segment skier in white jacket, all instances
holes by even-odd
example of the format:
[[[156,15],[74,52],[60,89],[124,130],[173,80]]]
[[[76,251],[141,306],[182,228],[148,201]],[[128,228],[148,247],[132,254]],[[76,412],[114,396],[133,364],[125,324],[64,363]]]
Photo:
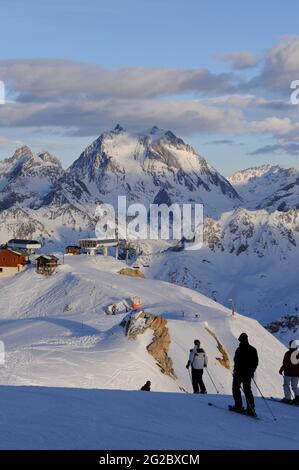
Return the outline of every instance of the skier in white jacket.
[[[194,342],[194,348],[190,350],[189,359],[186,367],[188,370],[191,364],[192,382],[194,393],[198,393],[207,394],[205,385],[203,381],[203,372],[205,367],[207,367],[208,361],[208,357],[204,350],[200,346],[200,342],[197,338]]]

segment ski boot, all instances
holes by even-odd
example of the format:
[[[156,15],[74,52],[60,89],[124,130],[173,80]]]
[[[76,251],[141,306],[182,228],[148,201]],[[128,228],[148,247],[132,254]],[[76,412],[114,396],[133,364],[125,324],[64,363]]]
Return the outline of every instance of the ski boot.
[[[286,404],[292,404],[293,400],[285,398],[284,398],[279,401]]]
[[[239,407],[238,407],[235,405],[229,405],[228,408],[230,411],[234,411],[235,412],[244,414],[245,412],[245,410],[243,406]]]
[[[245,411],[246,414],[250,416],[257,417],[257,415],[254,408],[247,408]]]

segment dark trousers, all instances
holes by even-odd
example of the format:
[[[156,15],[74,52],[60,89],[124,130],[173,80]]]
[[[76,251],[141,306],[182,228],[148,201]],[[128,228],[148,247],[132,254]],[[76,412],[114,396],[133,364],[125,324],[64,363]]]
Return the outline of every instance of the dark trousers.
[[[241,386],[243,390],[246,398],[247,403],[247,407],[250,411],[255,410],[255,404],[253,394],[251,388],[251,377],[249,376],[244,377],[234,376],[233,383],[233,395],[235,402],[235,406],[238,408],[242,408],[243,404],[242,405]]]
[[[202,377],[203,377],[203,369],[196,369],[192,368],[192,382],[194,393],[199,393],[199,388],[201,392],[205,392],[206,390]]]

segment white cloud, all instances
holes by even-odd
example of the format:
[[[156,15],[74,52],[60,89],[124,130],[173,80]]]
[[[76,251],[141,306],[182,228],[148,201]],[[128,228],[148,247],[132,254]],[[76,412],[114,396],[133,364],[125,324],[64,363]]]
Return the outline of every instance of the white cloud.
[[[266,92],[271,92],[282,93],[283,96],[290,95],[290,85],[292,81],[299,78],[299,36],[291,36],[285,38],[278,44],[273,47],[266,52],[264,63],[260,73],[249,82],[249,87],[262,89]]]
[[[299,133],[295,119],[297,106],[290,106],[289,97],[283,96],[285,92],[290,93],[290,78],[299,78],[299,35],[285,39],[265,53],[264,62],[260,62],[260,70],[255,77],[249,80],[241,75],[220,73],[216,74],[206,69],[147,68],[135,67],[113,71],[91,64],[65,60],[8,60],[0,61],[0,77],[15,94],[15,102],[8,102],[0,108],[0,125],[4,127],[14,127],[59,129],[63,134],[93,136],[120,122],[129,129],[144,128],[156,125],[173,130],[184,135],[213,133],[226,134],[269,134],[286,143],[288,139],[297,140]],[[245,50],[222,55],[224,59],[232,62],[234,68],[241,70],[254,65],[257,58]]]
[[[214,74],[206,69],[146,68],[126,68],[114,72],[100,67],[96,65],[73,61],[61,60],[5,60],[0,62],[0,76],[9,88],[16,92],[18,101],[34,102],[45,101],[56,101],[64,99],[95,99],[111,97],[128,98],[148,98],[181,94],[191,92],[207,93],[214,92],[218,93],[230,88],[233,83],[233,75],[224,73]]]

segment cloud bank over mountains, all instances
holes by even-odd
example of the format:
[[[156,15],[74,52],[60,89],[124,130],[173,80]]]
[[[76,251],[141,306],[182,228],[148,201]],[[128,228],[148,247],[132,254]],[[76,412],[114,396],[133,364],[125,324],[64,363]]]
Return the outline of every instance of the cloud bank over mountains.
[[[16,59],[0,61],[0,76],[9,91],[8,103],[0,107],[0,124],[2,128],[46,128],[52,132],[58,129],[66,135],[87,136],[97,135],[100,131],[121,121],[128,128],[143,129],[155,122],[161,127],[170,128],[185,135],[202,134],[219,134],[219,140],[228,140],[227,134],[242,135],[266,134],[274,138],[275,152],[281,147],[284,152],[294,154],[294,143],[299,141],[298,107],[290,103],[290,83],[299,77],[299,36],[291,36],[283,39],[259,58],[249,51],[237,51],[218,55],[228,72],[214,73],[206,68],[190,69],[133,67],[114,71],[92,64],[68,60],[45,59],[35,60]],[[264,153],[257,149],[255,154]]]

